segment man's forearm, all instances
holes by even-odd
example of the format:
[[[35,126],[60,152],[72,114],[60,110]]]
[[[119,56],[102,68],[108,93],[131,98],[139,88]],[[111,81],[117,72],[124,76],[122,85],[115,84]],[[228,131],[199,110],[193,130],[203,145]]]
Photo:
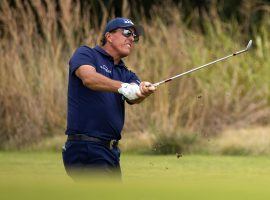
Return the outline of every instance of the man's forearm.
[[[80,78],[85,86],[93,90],[100,91],[114,92],[118,92],[118,90],[121,86],[122,82],[114,80],[111,79],[101,74],[96,72],[96,70],[93,66],[87,65],[82,65],[75,71],[76,76]]]
[[[100,91],[114,92],[118,92],[118,90],[121,86],[122,82],[114,80],[111,79],[106,77],[101,74],[97,73],[92,73],[88,78],[84,79],[83,84],[87,87],[93,90]]]

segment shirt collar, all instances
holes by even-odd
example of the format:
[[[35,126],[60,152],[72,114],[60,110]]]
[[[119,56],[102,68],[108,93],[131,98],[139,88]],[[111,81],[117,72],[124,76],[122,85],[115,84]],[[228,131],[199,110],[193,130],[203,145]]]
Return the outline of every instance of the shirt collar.
[[[104,49],[97,45],[93,48],[102,54],[108,57],[109,57],[109,59],[113,61],[113,57],[108,54]],[[122,59],[121,59],[117,66],[121,66],[126,67]]]

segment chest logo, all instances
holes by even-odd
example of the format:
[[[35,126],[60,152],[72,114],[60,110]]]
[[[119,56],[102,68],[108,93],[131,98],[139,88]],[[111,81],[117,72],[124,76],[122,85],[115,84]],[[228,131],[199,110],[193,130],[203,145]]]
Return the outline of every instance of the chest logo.
[[[107,72],[107,73],[111,73],[111,69],[110,71],[106,65],[100,65],[100,68]]]

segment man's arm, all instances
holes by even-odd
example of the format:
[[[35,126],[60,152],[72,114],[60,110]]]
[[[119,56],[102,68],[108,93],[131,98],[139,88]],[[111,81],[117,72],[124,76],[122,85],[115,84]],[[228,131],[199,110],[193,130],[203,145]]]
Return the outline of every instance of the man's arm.
[[[119,92],[119,88],[121,88],[123,84],[123,83],[119,81],[113,80],[104,76],[101,74],[97,73],[94,67],[89,65],[81,65],[75,72],[76,76],[80,78],[85,86],[93,90],[99,91],[114,92]],[[130,86],[128,89],[121,90],[125,93],[120,92],[126,97],[127,97],[127,102],[130,104],[137,104],[141,102],[156,90],[157,89],[148,82],[141,82],[141,83],[138,90],[137,91],[135,96],[135,93],[136,89],[130,87],[135,87],[133,86],[135,85],[131,86],[128,84],[126,84]],[[134,99],[134,94],[136,99],[132,100],[128,99],[132,96]]]
[[[114,92],[118,92],[118,90],[121,86],[122,82],[110,79],[103,75],[96,72],[96,70],[93,66],[87,65],[81,65],[75,72],[76,76],[80,78],[85,86],[93,90],[101,91]]]

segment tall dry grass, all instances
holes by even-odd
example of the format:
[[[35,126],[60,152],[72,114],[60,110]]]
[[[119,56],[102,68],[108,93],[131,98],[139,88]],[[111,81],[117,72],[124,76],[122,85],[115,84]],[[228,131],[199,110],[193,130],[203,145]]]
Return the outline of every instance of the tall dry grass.
[[[265,124],[269,123],[270,115],[269,102],[269,90],[270,82],[268,77],[270,73],[269,64],[269,34],[270,24],[266,17],[264,21],[264,25],[258,29],[255,29],[256,33],[253,38],[255,46],[248,54],[238,56],[209,68],[175,81],[166,85],[161,86],[152,99],[139,106],[130,108],[128,114],[132,120],[128,121],[127,131],[132,127],[136,130],[140,129],[152,132],[170,135],[181,134],[185,132],[196,132],[202,135],[216,134],[224,128],[228,126],[241,127],[253,124]],[[243,49],[250,37],[239,31],[241,29],[241,25],[235,22],[223,23],[216,17],[216,19],[206,19],[204,24],[206,32],[205,35],[187,29],[180,19],[180,17],[176,10],[168,8],[168,10],[162,9],[163,15],[154,13],[155,19],[147,26],[145,38],[134,55],[128,60],[131,66],[139,66],[136,70],[143,78],[155,82],[182,72],[186,71],[194,66],[197,66],[227,55],[237,50]],[[163,16],[167,16],[173,23],[167,25],[164,21]]]
[[[1,14],[0,19],[3,23],[4,33],[1,39],[0,55],[2,59],[0,70],[1,77],[0,82],[1,127],[0,131],[1,143],[1,147],[16,146],[20,147],[30,142],[43,138],[41,136],[54,134],[63,129],[65,122],[66,82],[67,72],[66,74],[68,56],[75,47],[77,37],[74,32],[79,26],[79,15],[78,6],[71,9],[71,2],[60,4],[63,8],[63,12],[59,21],[53,1],[47,1],[47,8],[39,1],[16,1],[15,7],[11,7],[7,1],[1,1]],[[62,24],[64,36],[59,36],[57,30],[58,22]],[[36,25],[38,20],[41,26]],[[88,31],[92,30],[89,27]]]
[[[54,1],[23,1],[16,1],[11,7],[6,0],[0,2],[2,28],[0,47],[0,148],[19,148],[48,136],[58,134],[63,134],[65,128],[68,60],[73,51],[81,44],[87,44],[93,47],[100,37],[100,32],[106,21],[113,14],[107,13],[103,4],[103,19],[100,27],[89,23],[90,16],[85,12],[81,13],[82,8],[79,1],[63,0],[56,5]],[[236,57],[207,69],[160,87],[156,93],[140,105],[132,106],[127,106],[127,118],[124,132],[127,134],[140,133],[168,135],[181,134],[186,132],[197,133],[201,135],[216,134],[226,126],[242,127],[252,124],[265,124],[269,123],[270,110],[269,57],[270,48],[269,23],[266,16],[262,26],[254,30],[254,36],[255,48],[250,53]],[[235,50],[244,48],[249,38],[239,31],[241,26],[238,22],[223,23],[217,16],[215,20],[205,17],[205,34],[187,28],[181,19],[181,12],[171,6],[167,6],[162,9],[153,9],[151,22],[142,19],[142,24],[145,28],[145,35],[132,55],[126,59],[127,65],[139,75],[142,80],[158,81],[228,54]],[[123,7],[128,17],[128,6],[127,1]],[[217,8],[213,8],[212,14],[217,12]]]

